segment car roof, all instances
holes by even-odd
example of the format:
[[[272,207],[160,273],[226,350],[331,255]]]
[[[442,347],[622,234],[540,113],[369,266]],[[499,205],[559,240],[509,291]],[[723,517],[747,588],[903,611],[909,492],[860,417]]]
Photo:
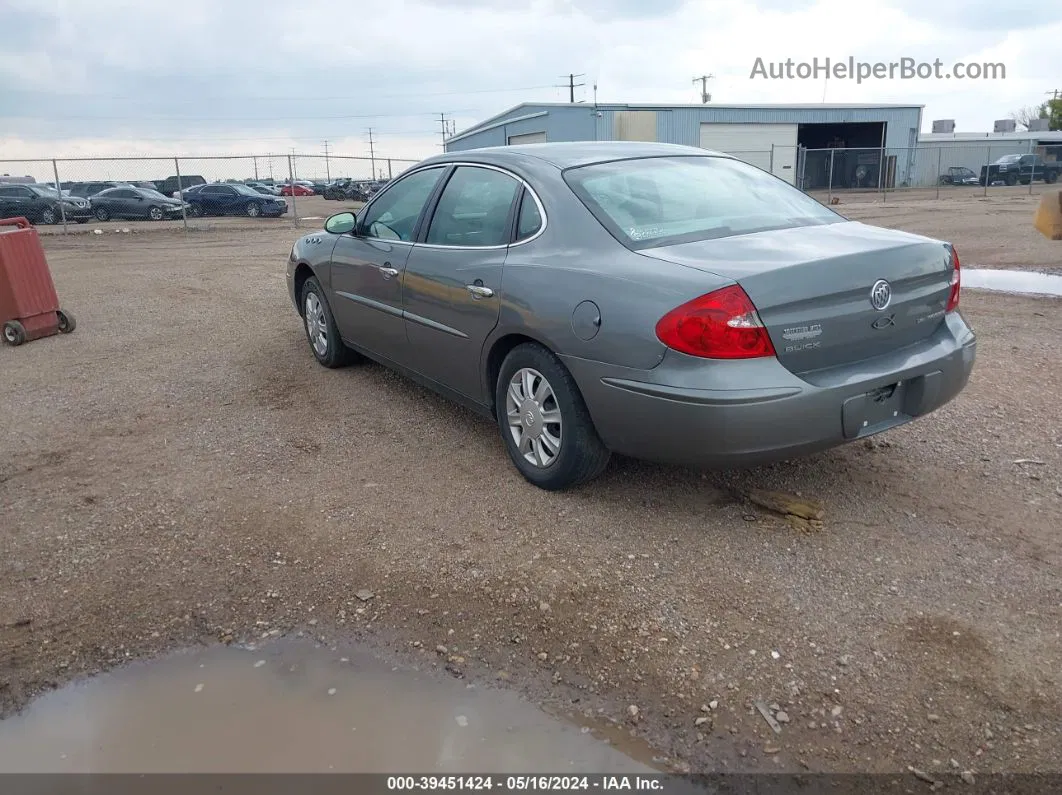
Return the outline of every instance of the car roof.
[[[559,142],[488,147],[447,153],[431,157],[423,162],[441,163],[472,159],[484,163],[501,165],[521,159],[531,158],[548,163],[560,169],[570,168],[623,159],[669,156],[706,156],[731,157],[723,153],[697,147],[674,144],[642,142],[598,141],[594,142]]]

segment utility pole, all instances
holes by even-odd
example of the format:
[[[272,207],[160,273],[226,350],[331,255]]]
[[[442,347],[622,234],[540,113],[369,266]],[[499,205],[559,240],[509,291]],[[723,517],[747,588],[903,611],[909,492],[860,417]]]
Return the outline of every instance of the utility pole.
[[[570,103],[575,103],[575,95],[574,91],[576,87],[580,87],[585,85],[585,83],[575,83],[575,79],[578,77],[584,77],[586,74],[570,74],[561,77],[563,78],[567,78],[568,82],[555,87],[567,87],[569,90]]]
[[[707,91],[706,85],[708,80],[714,78],[714,74],[707,74],[699,77],[695,77],[692,82],[695,83],[701,82],[701,98],[702,104],[706,104],[711,101],[711,96]]]
[[[440,113],[439,118],[441,126],[442,141],[442,145],[445,151],[445,145],[448,135],[448,123],[445,113]]]
[[[324,142],[324,150],[326,173],[326,181],[330,182],[329,151],[329,143],[326,139]]]
[[[368,141],[370,150],[371,170],[372,178],[375,180],[377,176],[376,173],[375,164],[374,147],[373,132],[372,128],[368,128]]]

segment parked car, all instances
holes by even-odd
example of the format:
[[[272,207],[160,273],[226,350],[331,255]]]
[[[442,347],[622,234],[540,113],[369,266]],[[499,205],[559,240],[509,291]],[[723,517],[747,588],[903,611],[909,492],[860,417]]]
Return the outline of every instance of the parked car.
[[[88,199],[101,191],[129,184],[117,181],[91,181],[76,183],[69,189],[71,196]]]
[[[161,220],[181,217],[185,203],[180,200],[167,197],[158,191],[129,186],[123,186],[102,191],[91,197],[90,202],[93,214],[99,221],[106,221],[112,218]]]
[[[979,184],[979,180],[978,176],[973,170],[966,167],[949,167],[945,173],[940,175],[939,179],[940,185],[974,185]]]
[[[179,182],[177,176],[170,176],[157,185],[157,189],[166,196],[175,197],[176,192],[181,191],[193,186],[207,184],[205,178],[200,175],[181,175]]]
[[[1019,183],[1027,185],[1034,181],[1056,182],[1062,169],[1062,163],[1053,161],[1047,163],[1038,154],[1010,154],[997,159],[994,163],[981,167],[979,184],[983,185],[1001,181],[1010,187]]]
[[[309,196],[314,195],[314,191],[313,187],[307,186],[299,183],[289,184],[291,183],[280,186],[280,196]]]
[[[343,179],[337,179],[329,183],[325,188],[322,194],[325,199],[330,200],[341,200],[346,198],[348,190],[352,184],[352,180],[348,178]]]
[[[728,467],[799,456],[870,436],[923,416],[952,400],[966,385],[975,360],[976,338],[959,313],[960,265],[954,246],[939,240],[850,221],[783,181],[729,155],[666,144],[603,142],[500,147],[439,155],[422,162],[383,189],[359,213],[340,212],[292,246],[287,271],[289,294],[301,317],[312,354],[324,367],[337,367],[363,356],[379,361],[495,420],[513,464],[528,481],[546,490],[570,487],[602,473],[612,453],[675,464]]]
[[[63,196],[53,186],[41,184],[0,184],[0,218],[25,217],[32,223],[45,225],[61,223],[64,216],[69,221],[84,223],[92,217],[89,202],[83,198]]]
[[[329,183],[328,181],[324,180],[310,180],[310,186],[313,190],[315,195],[323,195],[325,189]]]
[[[264,195],[242,184],[212,183],[184,193],[184,198],[188,203],[188,213],[194,217],[205,215],[245,215],[249,217],[269,216],[277,217],[287,212],[289,206],[282,198]]]
[[[131,183],[134,187],[141,188],[147,190],[158,191],[158,187],[156,183],[152,181],[140,181]]]
[[[280,195],[279,189],[275,188],[274,186],[265,184],[260,182],[248,182],[246,185],[256,191],[264,195],[276,196]]]

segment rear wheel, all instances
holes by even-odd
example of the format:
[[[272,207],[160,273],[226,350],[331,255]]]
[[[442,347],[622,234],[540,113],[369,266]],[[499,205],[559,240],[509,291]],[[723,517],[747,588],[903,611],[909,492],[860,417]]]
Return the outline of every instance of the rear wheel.
[[[66,312],[60,309],[61,310],[57,310],[58,330],[62,333],[67,334],[73,332],[76,327],[76,321],[73,315]]]
[[[163,220],[164,216],[163,210],[160,207],[154,206],[149,209],[149,218],[154,221],[159,221]]]
[[[23,344],[26,340],[26,334],[24,326],[18,320],[11,320],[3,324],[3,337],[5,342],[10,345],[15,346]]]
[[[101,206],[96,208],[94,212],[95,217],[100,221],[106,222],[105,221],[109,220],[110,216],[109,212],[106,208]]]
[[[50,225],[57,223],[58,219],[58,215],[54,209],[50,208],[46,208],[39,214],[39,220],[41,224]]]
[[[317,279],[311,276],[303,286],[301,302],[304,326],[311,349],[318,362],[328,368],[337,368],[347,365],[356,359],[357,355],[343,343],[323,290]]]
[[[535,343],[526,343],[513,348],[502,364],[496,385],[495,406],[499,427],[511,459],[518,470],[532,484],[549,491],[566,489],[593,479],[605,471],[611,454],[598,436],[585,403],[571,374],[549,350]]]
[[[1045,175],[1045,183],[1052,184],[1058,181],[1058,172],[1050,172]]]

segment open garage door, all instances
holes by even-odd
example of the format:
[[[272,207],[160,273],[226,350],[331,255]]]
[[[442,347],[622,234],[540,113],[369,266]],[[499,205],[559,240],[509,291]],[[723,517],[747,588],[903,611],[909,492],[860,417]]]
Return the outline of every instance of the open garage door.
[[[545,131],[508,136],[507,143],[511,145],[542,143],[546,143],[546,135]]]
[[[712,149],[730,154],[758,167],[771,172],[790,183],[795,184],[797,141],[797,124],[766,124],[702,123],[700,127],[699,144],[702,148]]]

